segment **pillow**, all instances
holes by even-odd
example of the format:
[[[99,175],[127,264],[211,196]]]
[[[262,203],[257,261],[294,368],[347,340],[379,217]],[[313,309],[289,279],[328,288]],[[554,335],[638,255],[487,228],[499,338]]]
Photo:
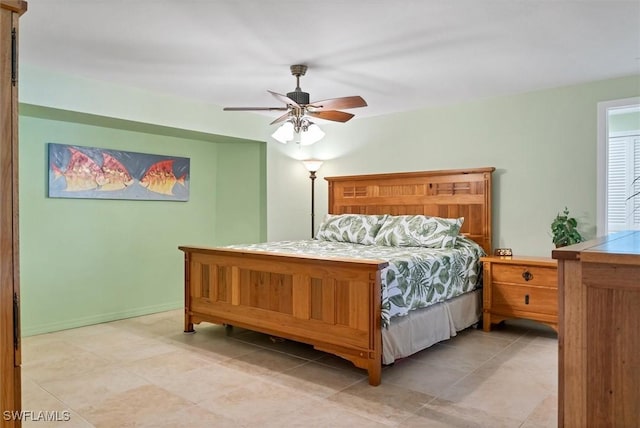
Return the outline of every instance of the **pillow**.
[[[461,227],[465,218],[450,219],[437,217],[430,217],[422,215],[405,215],[403,216],[388,216],[385,222],[378,233],[375,239],[375,245],[392,246],[417,246],[435,248],[450,248],[454,246]]]
[[[327,214],[318,231],[315,239],[328,241],[347,242],[368,245],[373,245],[375,241],[375,237],[388,215],[341,214],[337,215]]]

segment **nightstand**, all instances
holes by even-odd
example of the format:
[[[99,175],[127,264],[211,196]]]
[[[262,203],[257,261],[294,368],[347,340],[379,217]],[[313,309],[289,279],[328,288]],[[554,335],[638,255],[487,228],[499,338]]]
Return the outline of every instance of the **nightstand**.
[[[557,331],[558,311],[557,261],[551,258],[518,256],[508,257],[489,256],[480,258],[483,263],[483,331],[490,331],[492,325],[511,318],[524,318],[534,320],[550,326]]]

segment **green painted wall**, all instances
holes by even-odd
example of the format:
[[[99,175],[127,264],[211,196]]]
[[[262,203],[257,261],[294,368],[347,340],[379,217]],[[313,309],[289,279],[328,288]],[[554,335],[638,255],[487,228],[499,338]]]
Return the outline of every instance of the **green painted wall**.
[[[216,189],[216,214],[215,229],[216,243],[219,245],[262,242],[267,240],[266,211],[266,154],[265,143],[259,146],[261,150],[256,150],[255,145],[231,143],[219,144],[219,150],[225,154],[218,158],[217,170],[219,178]]]
[[[450,169],[495,166],[493,197],[494,246],[511,247],[517,255],[550,256],[553,247],[550,231],[551,221],[566,205],[578,220],[586,238],[592,238],[596,235],[597,133],[597,107],[599,102],[640,96],[640,75],[630,76],[515,95],[377,117],[356,119],[347,123],[322,127],[327,135],[320,143],[301,148],[279,145],[269,145],[269,240],[306,238],[309,223],[308,216],[295,211],[295,207],[308,208],[308,181],[298,159],[313,158],[326,160],[318,174],[316,193],[316,216],[322,217],[327,211],[327,186],[324,176],[410,171]],[[278,165],[278,169],[272,170],[271,165]]]
[[[254,242],[265,239],[265,147],[262,143],[22,104],[20,108],[20,240],[22,328],[24,336],[182,307],[183,257],[177,245],[220,245],[239,241]],[[191,158],[190,198],[188,202],[63,199],[47,198],[47,142],[97,147]],[[230,218],[235,220],[233,227],[225,227]]]

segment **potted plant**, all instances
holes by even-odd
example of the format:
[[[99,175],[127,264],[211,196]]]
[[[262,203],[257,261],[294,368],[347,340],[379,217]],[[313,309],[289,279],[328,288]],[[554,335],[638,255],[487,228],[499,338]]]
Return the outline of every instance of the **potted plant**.
[[[583,238],[577,229],[577,220],[574,218],[569,216],[569,211],[566,206],[562,214],[558,213],[556,217],[552,222],[551,227],[553,242],[556,246],[556,248],[575,244],[583,241]]]

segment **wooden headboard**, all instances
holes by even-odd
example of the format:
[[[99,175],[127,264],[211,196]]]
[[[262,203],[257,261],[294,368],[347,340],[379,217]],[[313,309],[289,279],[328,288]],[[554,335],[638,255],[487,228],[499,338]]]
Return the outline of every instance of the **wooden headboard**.
[[[482,246],[489,255],[492,251],[492,237],[491,196],[493,167],[467,169],[344,176],[326,177],[329,185],[329,213],[334,214],[354,213],[359,214],[380,214],[403,215],[418,214],[448,218],[465,217],[461,232]]]

